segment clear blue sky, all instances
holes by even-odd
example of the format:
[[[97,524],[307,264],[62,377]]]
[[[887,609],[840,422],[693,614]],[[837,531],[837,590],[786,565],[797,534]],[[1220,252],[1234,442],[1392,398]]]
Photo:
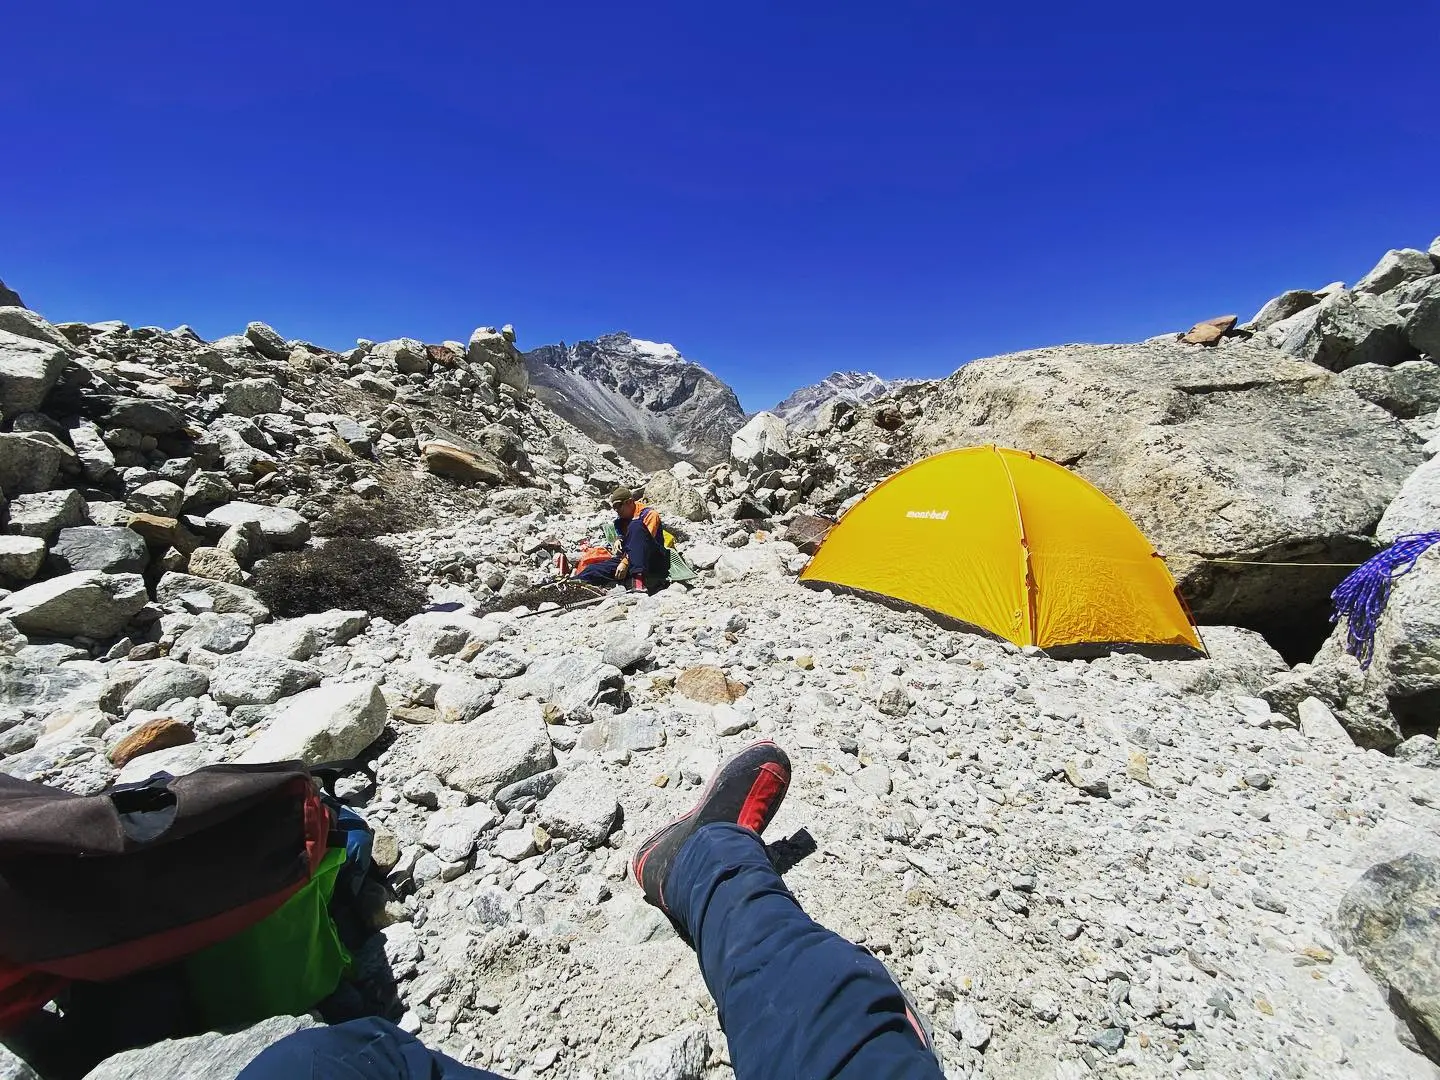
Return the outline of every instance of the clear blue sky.
[[[923,3],[616,3],[138,2],[46,0],[8,6],[0,96],[5,161],[0,167],[0,275],[47,317],[192,326],[214,338],[261,318],[287,335],[345,347],[356,337],[463,338],[474,325],[515,323],[522,348],[619,329],[673,344],[735,385],[748,409],[760,408],[837,368],[870,369],[887,376],[937,376],[976,356],[1065,341],[1133,340],[1231,310],[1244,317],[1280,289],[1358,279],[1388,246],[1425,245],[1440,231],[1440,79],[1435,72],[1440,6],[1278,2],[997,4]]]

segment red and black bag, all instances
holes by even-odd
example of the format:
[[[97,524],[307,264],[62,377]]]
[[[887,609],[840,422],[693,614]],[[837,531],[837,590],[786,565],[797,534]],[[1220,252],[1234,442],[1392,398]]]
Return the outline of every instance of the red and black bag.
[[[50,999],[61,979],[108,980],[168,963],[234,935],[271,914],[311,879],[325,852],[332,821],[309,771],[297,763],[213,766],[176,778],[164,774],[87,797],[0,775],[0,1023]]]

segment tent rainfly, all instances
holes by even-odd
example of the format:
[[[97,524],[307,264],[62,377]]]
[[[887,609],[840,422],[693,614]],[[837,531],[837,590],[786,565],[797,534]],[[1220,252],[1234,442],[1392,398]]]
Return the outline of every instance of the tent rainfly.
[[[924,609],[942,619],[1023,645],[1035,645],[1054,655],[1084,656],[1127,647],[1161,656],[1189,657],[1206,655],[1196,628],[1163,560],[1128,516],[1101,491],[1065,467],[1032,453],[993,445],[950,450],[921,460],[879,484],[835,525],[800,578],[811,587],[832,587]]]

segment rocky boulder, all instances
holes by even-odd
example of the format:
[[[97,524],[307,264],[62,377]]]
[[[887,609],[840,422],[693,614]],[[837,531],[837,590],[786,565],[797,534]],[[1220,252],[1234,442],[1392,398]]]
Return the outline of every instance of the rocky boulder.
[[[513,344],[513,335],[508,335],[491,327],[480,327],[472,332],[465,354],[470,363],[477,366],[489,364],[495,372],[497,382],[509,386],[523,394],[529,389],[529,378],[523,358]]]
[[[1334,371],[1368,363],[1390,366],[1416,357],[1415,351],[1406,339],[1404,317],[1386,300],[1368,293],[1340,291],[1326,297],[1318,304],[1272,327],[1270,334],[1282,351]]]
[[[786,467],[789,463],[790,446],[786,422],[773,413],[761,412],[753,417],[732,436],[730,457],[735,461],[761,469],[777,469]]]
[[[60,489],[52,491],[30,493],[16,496],[9,506],[7,527],[10,532],[49,540],[62,530],[81,525],[86,519],[86,504],[79,491],[72,489]]]
[[[105,1060],[86,1075],[85,1080],[153,1080],[162,1076],[170,1080],[233,1080],[265,1049],[289,1035],[317,1025],[308,1015],[271,1017],[253,1026],[231,1034],[210,1032],[187,1038],[163,1041],[150,1046],[128,1050]]]
[[[0,616],[11,620],[21,632],[69,638],[82,636],[97,639],[109,638],[120,632],[149,600],[143,579],[137,574],[109,574],[98,571],[81,571],[53,578],[17,591],[0,600]]]
[[[1248,562],[1359,562],[1371,549],[1354,538],[1368,535],[1421,457],[1419,440],[1396,419],[1360,399],[1333,376],[1254,342],[1228,341],[1218,349],[1201,351],[1166,342],[1113,346],[1069,346],[974,361],[936,386],[913,430],[914,455],[993,442],[1042,454],[1080,472],[1126,510],[1167,561],[1201,621],[1249,627],[1283,639],[1300,626],[1324,625],[1331,591],[1345,571],[1259,565]]]
[[[393,368],[397,372],[403,374],[427,374],[431,367],[425,344],[409,337],[378,343],[371,351],[371,357]]]
[[[1360,397],[1377,405],[1399,418],[1410,419],[1434,413],[1440,406],[1440,363],[1424,360],[1411,360],[1389,367],[1373,364],[1364,364],[1349,368],[1340,373],[1340,379]]]
[[[241,379],[227,385],[224,394],[224,405],[227,412],[246,417],[279,412],[283,398],[282,388],[274,379],[266,378]]]
[[[9,497],[22,493],[43,492],[50,488],[64,468],[78,469],[78,461],[71,450],[47,432],[13,432],[0,432],[0,494]]]
[[[1436,274],[1436,265],[1426,253],[1415,249],[1392,249],[1384,255],[1376,266],[1355,285],[1355,291],[1361,293],[1384,294],[1407,282]]]
[[[277,549],[291,550],[303,547],[310,538],[311,530],[306,519],[294,510],[241,501],[225,504],[209,512],[204,519],[207,528],[226,530],[250,522],[255,523],[268,543]]]
[[[1268,329],[1272,326],[1318,303],[1320,298],[1316,293],[1310,290],[1289,290],[1267,302],[1247,323],[1243,324],[1243,328],[1258,334]]]
[[[0,306],[9,306],[24,307],[23,301],[17,292],[7,287],[4,282],[0,279]]]
[[[432,725],[421,733],[419,758],[448,786],[480,799],[490,799],[500,788],[555,767],[555,758],[539,702],[529,700],[506,703],[468,722]]]
[[[38,410],[72,356],[71,351],[51,342],[25,337],[7,330],[0,330],[0,420],[8,421],[18,414]]]
[[[710,519],[710,511],[701,492],[692,485],[675,474],[671,469],[655,471],[645,482],[642,492],[645,500],[657,506],[662,511],[662,517],[671,517],[691,521],[706,521]]]
[[[244,338],[261,356],[274,361],[286,361],[291,350],[285,340],[272,328],[262,322],[250,322],[244,331]]]
[[[1418,854],[1411,854],[1371,867],[1342,899],[1336,918],[1336,928],[1345,946],[1385,990],[1389,1004],[1421,1052],[1440,1064],[1440,860]]]
[[[1405,321],[1404,331],[1407,339],[1412,347],[1435,361],[1440,361],[1440,288],[1436,288],[1421,298]]]
[[[45,540],[39,537],[6,535],[0,537],[0,579],[28,581],[38,573],[45,560],[46,550]]]
[[[502,461],[477,446],[464,448],[446,440],[432,439],[421,442],[421,453],[425,466],[431,473],[468,483],[503,484],[508,480],[510,472]]]
[[[256,737],[245,746],[238,760],[243,763],[298,760],[310,765],[355,757],[380,735],[388,716],[388,707],[377,683],[367,681],[318,687],[299,694],[285,703]]]
[[[1384,512],[1376,528],[1376,539],[1387,546],[1403,535],[1440,530],[1440,455],[1426,461],[1405,480],[1399,492]]]

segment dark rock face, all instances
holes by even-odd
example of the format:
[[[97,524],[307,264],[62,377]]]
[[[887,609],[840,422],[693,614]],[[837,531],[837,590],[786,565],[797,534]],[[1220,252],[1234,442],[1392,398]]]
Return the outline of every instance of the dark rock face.
[[[623,332],[605,335],[593,341],[543,346],[523,354],[533,389],[545,404],[600,443],[610,443],[636,465],[648,470],[663,469],[681,459],[704,467],[726,459],[731,435],[745,422],[745,414],[733,390],[706,369],[683,358],[673,346],[636,339]]]

